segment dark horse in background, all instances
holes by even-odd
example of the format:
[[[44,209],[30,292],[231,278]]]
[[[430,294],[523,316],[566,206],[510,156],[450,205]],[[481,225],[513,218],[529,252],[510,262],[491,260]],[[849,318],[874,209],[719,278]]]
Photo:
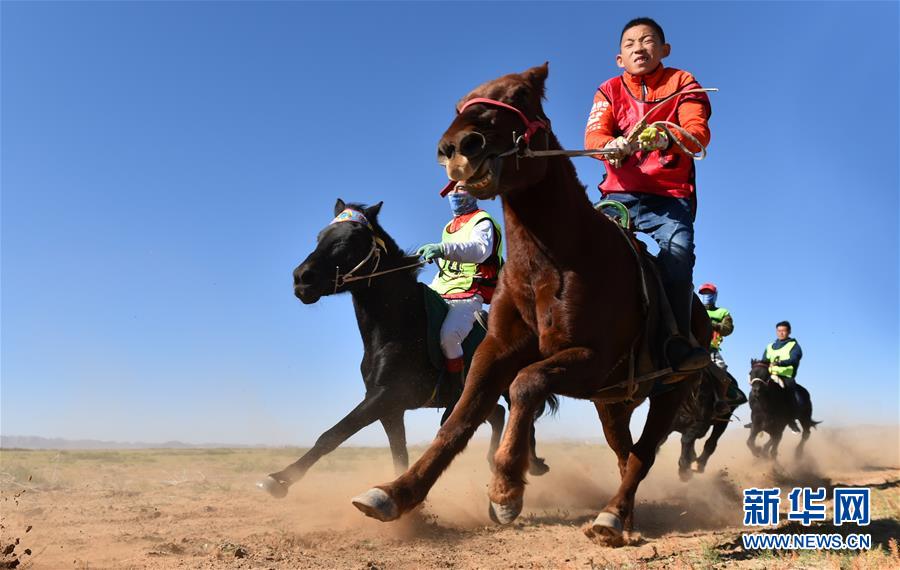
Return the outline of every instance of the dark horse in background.
[[[305,304],[315,303],[323,296],[350,291],[364,347],[361,370],[365,385],[365,396],[359,404],[334,426],[322,434],[311,449],[298,460],[281,471],[269,475],[258,485],[276,497],[284,497],[290,485],[302,478],[317,461],[362,429],[379,420],[387,434],[396,472],[401,473],[409,466],[404,420],[405,411],[422,408],[445,408],[452,406],[458,396],[458,388],[439,381],[439,372],[429,358],[427,348],[427,320],[422,286],[417,279],[419,267],[418,258],[406,255],[380,226],[377,219],[382,203],[369,207],[345,203],[339,199],[334,208],[335,217],[348,208],[364,215],[370,225],[354,222],[332,223],[320,232],[316,249],[294,270],[294,293]],[[492,429],[489,459],[491,464],[504,427],[505,409],[496,403],[485,417]],[[540,476],[549,469],[535,451],[532,424],[530,472]],[[357,272],[374,273],[376,269],[385,274],[369,279],[360,279],[336,285],[336,270],[345,278]],[[558,402],[555,398],[547,401],[551,411],[557,410]]]
[[[751,430],[747,441],[747,445],[755,457],[768,457],[773,460],[777,459],[778,448],[785,428],[790,426],[793,431],[802,431],[800,442],[795,450],[795,458],[801,458],[804,447],[810,435],[810,430],[820,423],[812,419],[812,405],[809,392],[799,384],[795,385],[798,397],[802,404],[796,407],[791,402],[789,392],[773,379],[769,371],[770,363],[766,360],[752,360],[749,378],[751,386],[749,401],[751,412],[751,423],[747,425]],[[759,432],[767,432],[769,439],[762,448],[755,445]],[[801,425],[798,429],[796,421]]]
[[[640,266],[631,244],[616,224],[594,209],[570,159],[563,156],[519,158],[523,145],[534,150],[562,150],[544,115],[541,103],[548,69],[546,64],[519,74],[511,74],[477,87],[459,102],[458,114],[438,144],[438,157],[450,177],[479,199],[502,197],[508,255],[491,308],[488,334],[476,352],[461,399],[423,456],[402,476],[354,498],[352,503],[367,515],[384,521],[396,519],[422,502],[443,471],[464,448],[480,423],[490,414],[500,394],[509,390],[511,405],[507,428],[495,457],[495,470],[489,490],[489,513],[496,522],[509,523],[522,511],[531,417],[550,393],[594,401],[607,441],[618,457],[622,484],[592,524],[591,534],[621,545],[624,531],[631,528],[636,489],[651,467],[659,443],[668,434],[675,412],[699,374],[684,375],[682,381],[651,394],[648,416],[640,439],[633,443],[629,423],[638,400],[604,398],[604,389],[628,383],[630,353],[646,330]],[[701,346],[708,346],[712,335],[711,324],[698,299],[694,299],[693,332]]]
[[[680,478],[685,481],[692,477],[691,467],[695,461],[697,473],[703,473],[709,459],[716,449],[718,441],[729,425],[729,419],[716,416],[714,408],[719,380],[708,369],[703,372],[702,380],[693,386],[690,395],[684,399],[671,427],[671,432],[681,432],[681,452],[678,464]],[[739,394],[737,398],[731,400],[729,416],[742,404],[748,400],[739,388],[735,388]],[[709,432],[711,427],[711,432],[705,442],[700,457],[696,455],[695,443]],[[734,381],[729,373],[729,379]]]

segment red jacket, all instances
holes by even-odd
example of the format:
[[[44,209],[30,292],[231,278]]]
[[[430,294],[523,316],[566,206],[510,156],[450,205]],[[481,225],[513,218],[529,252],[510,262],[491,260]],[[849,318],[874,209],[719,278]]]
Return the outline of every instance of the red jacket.
[[[661,66],[656,71],[642,76],[635,76],[626,72],[603,83],[595,95],[585,134],[585,148],[602,148],[613,138],[626,135],[642,116],[661,100],[672,94],[701,86],[689,72]],[[680,198],[690,198],[695,192],[694,160],[673,143],[666,149],[647,153],[639,151],[626,159],[619,168],[606,164],[607,175],[599,187],[603,193],[628,192],[642,192]],[[711,111],[708,98],[704,92],[673,97],[663,104],[648,117],[647,122],[662,120],[673,122],[681,126],[706,146],[710,139],[708,121]],[[689,150],[698,151],[693,144],[674,132]]]

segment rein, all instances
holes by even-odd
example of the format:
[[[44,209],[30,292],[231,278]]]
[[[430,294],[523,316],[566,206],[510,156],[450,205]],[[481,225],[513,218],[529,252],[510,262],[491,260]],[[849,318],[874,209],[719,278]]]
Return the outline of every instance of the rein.
[[[520,136],[514,131],[513,136],[513,147],[494,158],[501,158],[514,154],[519,158],[539,158],[557,156],[577,157],[584,156],[602,156],[619,153],[615,149],[541,150],[535,151],[530,148],[530,139],[539,130],[549,131],[549,121],[543,119],[529,120],[522,111],[510,105],[497,100],[486,98],[472,98],[459,109],[458,114],[464,112],[469,106],[480,103],[509,110],[517,114],[526,128],[525,134]],[[648,127],[653,126],[665,131],[672,142],[684,152],[696,160],[702,160],[707,154],[706,149],[697,139],[681,126],[669,121],[658,121],[647,123],[647,118],[657,109],[674,98],[693,93],[710,92],[717,92],[719,88],[698,88],[678,92],[668,96],[649,109],[633,127],[625,139],[634,144],[641,132]],[[673,133],[673,129],[701,150],[697,153],[691,151]]]
[[[352,269],[345,274],[341,275],[339,266],[336,266],[336,271],[334,281],[335,285],[333,293],[337,293],[339,288],[349,283],[364,280],[369,280],[368,286],[371,287],[371,282],[374,278],[393,273],[423,266],[426,262],[422,261],[386,270],[377,271],[381,261],[381,247],[373,235],[372,247],[366,257],[361,261]],[[354,274],[374,256],[375,262],[372,273],[358,276]]]

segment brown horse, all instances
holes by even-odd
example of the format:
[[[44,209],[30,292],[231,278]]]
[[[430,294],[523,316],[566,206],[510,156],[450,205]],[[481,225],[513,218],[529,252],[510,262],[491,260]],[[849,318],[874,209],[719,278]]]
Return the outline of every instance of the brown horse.
[[[630,351],[645,330],[640,269],[630,245],[616,225],[593,208],[570,160],[564,156],[518,158],[526,150],[562,150],[544,115],[541,102],[549,66],[545,64],[518,74],[510,74],[479,86],[458,103],[458,115],[438,143],[438,156],[448,175],[480,199],[502,197],[509,255],[491,308],[489,333],[476,353],[459,403],[422,457],[399,478],[356,497],[352,503],[369,516],[385,521],[396,519],[422,502],[440,475],[458,455],[504,391],[509,390],[511,405],[507,429],[495,457],[495,472],[489,489],[490,515],[495,522],[508,523],[516,518],[522,509],[531,421],[537,408],[552,393],[594,401],[608,442],[618,458],[622,484],[593,523],[592,532],[612,544],[621,544],[622,531],[632,527],[635,492],[652,465],[658,444],[668,433],[674,416],[697,374],[651,396],[647,421],[640,439],[634,444],[629,429],[630,416],[640,401],[610,403],[597,392],[628,380]],[[708,345],[712,330],[698,299],[694,302],[694,334],[702,346]]]

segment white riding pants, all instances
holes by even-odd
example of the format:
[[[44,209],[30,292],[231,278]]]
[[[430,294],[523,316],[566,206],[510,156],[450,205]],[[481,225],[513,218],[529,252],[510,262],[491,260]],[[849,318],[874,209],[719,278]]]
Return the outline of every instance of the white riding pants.
[[[463,299],[446,299],[449,306],[449,311],[442,325],[440,333],[440,342],[444,356],[448,359],[454,359],[463,357],[462,343],[471,331],[475,320],[475,314],[483,308],[483,298],[477,294],[472,297]]]

